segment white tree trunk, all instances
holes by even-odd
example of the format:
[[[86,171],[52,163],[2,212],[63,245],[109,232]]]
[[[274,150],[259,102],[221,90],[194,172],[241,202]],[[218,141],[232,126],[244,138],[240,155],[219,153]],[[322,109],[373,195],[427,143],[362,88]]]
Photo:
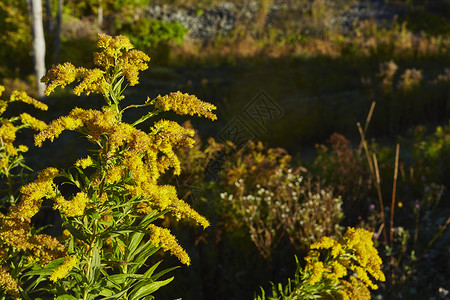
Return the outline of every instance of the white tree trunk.
[[[102,0],[99,0],[98,5],[98,24],[100,28],[103,24],[103,9]]]
[[[44,97],[45,84],[41,83],[40,80],[45,74],[46,70],[45,65],[45,53],[46,49],[45,42],[43,25],[42,8],[42,4],[41,0],[31,0],[32,27],[33,39],[33,46],[34,66],[36,79],[37,89],[39,97]]]

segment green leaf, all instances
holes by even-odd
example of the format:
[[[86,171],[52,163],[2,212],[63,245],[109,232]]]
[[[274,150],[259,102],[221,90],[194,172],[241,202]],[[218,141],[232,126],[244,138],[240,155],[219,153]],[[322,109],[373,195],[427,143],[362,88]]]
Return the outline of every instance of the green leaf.
[[[113,283],[119,285],[123,284],[126,280],[131,278],[134,279],[139,279],[143,278],[143,275],[141,274],[117,274],[109,276],[108,277],[107,279]]]
[[[61,295],[56,298],[56,300],[77,300],[77,298],[72,295],[68,294],[63,294],[65,295]]]
[[[159,278],[167,273],[179,268],[180,268],[180,266],[176,266],[174,267],[168,268],[157,273],[151,277],[152,280],[156,280],[159,279]]]
[[[136,233],[132,234],[130,242],[127,248],[127,253],[125,257],[125,260],[128,261],[132,260],[137,253],[135,253],[136,248],[137,249],[145,235],[144,233],[140,232],[134,232]]]
[[[115,299],[119,299],[123,296],[128,292],[129,288],[126,289],[120,292],[110,296],[103,298],[101,299],[104,300]]]
[[[151,277],[156,269],[160,264],[163,261],[160,261],[156,263],[144,273],[144,278],[151,278]]]
[[[130,300],[134,300],[141,299],[144,297],[149,295],[157,290],[161,287],[166,285],[171,282],[174,278],[174,277],[169,278],[169,279],[162,281],[153,282],[149,280],[150,281],[144,281],[140,283],[133,288],[133,290],[128,299]]]
[[[93,251],[93,255],[90,266],[89,274],[88,279],[87,277],[89,283],[92,284],[96,281],[97,278],[100,273],[100,258],[99,251],[97,243],[96,242],[92,250]]]
[[[58,267],[62,265],[65,259],[65,257],[64,257],[53,260],[49,263],[42,269],[38,269],[32,270],[24,274],[23,276],[42,275],[51,275]]]
[[[122,84],[124,80],[124,79],[123,75],[116,83],[113,88],[114,93],[118,95],[120,95],[121,89]],[[122,99],[117,99],[120,100]]]
[[[160,249],[160,247],[155,246],[151,244],[151,241],[148,241],[144,246],[144,251],[141,252],[134,261],[137,263],[131,267],[130,270],[130,271],[134,273],[135,272],[145,263],[148,258]]]

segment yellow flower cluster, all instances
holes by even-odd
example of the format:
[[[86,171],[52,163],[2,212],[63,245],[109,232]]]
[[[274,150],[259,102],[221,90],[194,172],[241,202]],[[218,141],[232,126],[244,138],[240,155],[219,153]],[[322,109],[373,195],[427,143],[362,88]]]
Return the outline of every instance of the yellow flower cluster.
[[[41,80],[42,82],[47,84],[47,87],[44,93],[48,96],[54,91],[56,87],[61,86],[63,89],[67,85],[73,82],[77,79],[77,70],[73,64],[67,62],[56,66],[53,66]]]
[[[15,141],[16,137],[17,128],[10,122],[6,120],[6,122],[5,120],[0,128],[0,139],[1,145],[5,150],[8,155],[13,156],[17,155],[17,151],[14,146],[13,143]]]
[[[55,259],[61,257],[65,254],[65,247],[55,238],[45,234],[38,234],[40,235],[32,236],[30,239],[34,247],[30,248],[33,252],[33,257],[28,257],[29,261],[34,261],[39,262],[42,267],[49,263]]]
[[[348,228],[343,238],[339,242],[329,237],[324,237],[318,242],[311,245],[309,255],[305,258],[306,262],[305,270],[311,273],[308,282],[311,286],[320,283],[322,279],[340,283],[345,286],[342,295],[345,299],[355,299],[351,295],[366,295],[368,290],[367,287],[374,289],[378,288],[369,277],[369,273],[375,280],[385,281],[385,277],[381,270],[382,261],[373,245],[372,237],[372,233],[363,229]],[[347,275],[349,271],[357,276],[350,276],[351,284],[343,278]],[[326,255],[324,261],[320,261],[321,255],[321,251],[325,250]],[[357,298],[360,299],[370,299],[370,293],[368,298]],[[348,288],[352,285],[352,289]]]
[[[385,277],[381,269],[382,261],[376,249],[373,244],[372,238],[373,234],[365,229],[359,228],[357,229],[349,228],[343,238],[347,249],[355,253],[355,263],[350,266],[351,269],[357,272],[358,278],[362,280],[366,284],[373,289],[377,289],[377,286],[369,279],[368,272],[376,280],[385,281]]]
[[[0,243],[3,247],[8,246],[19,251],[31,250],[31,254],[28,258],[28,262],[38,262],[43,266],[52,260],[62,255],[65,249],[63,245],[62,245],[54,238],[44,234],[34,235],[36,236],[30,236],[31,226],[29,222],[18,217],[12,213],[6,216],[0,214]],[[0,260],[9,255],[6,252]]]
[[[64,199],[64,197],[59,197],[55,199],[54,209],[58,209],[59,210],[67,217],[69,217],[82,216],[86,207],[86,206],[89,201],[88,195],[83,192],[79,192],[69,201]]]
[[[37,131],[42,130],[47,126],[45,122],[42,121],[37,119],[26,113],[21,113],[20,116],[21,121],[23,124],[28,126]]]
[[[76,68],[73,64],[69,63],[60,64],[52,67],[42,79],[42,82],[48,84],[44,94],[49,95],[59,86],[63,88],[73,82],[78,81],[79,83],[73,90],[76,95],[95,93],[103,94],[104,96],[108,96],[112,87],[112,82],[117,79],[117,75],[125,77],[131,86],[136,85],[139,79],[138,73],[148,68],[147,62],[151,59],[144,53],[137,50],[131,50],[133,46],[127,37],[123,36],[112,37],[105,34],[98,34],[98,40],[97,47],[101,52],[94,53],[94,64],[100,67],[91,69],[82,68]],[[119,71],[119,74],[114,73]]]
[[[179,92],[173,92],[167,95],[163,96],[159,95],[154,99],[150,101],[151,104],[155,106],[155,107],[164,111],[173,111],[178,114],[183,115],[196,115],[211,119],[212,120],[216,120],[217,118],[215,114],[210,111],[217,109],[215,105],[200,100],[195,96],[184,93]]]
[[[0,134],[0,148],[1,146],[0,155],[1,156],[0,163],[0,169],[6,170],[5,173],[10,172],[7,170],[10,166],[11,156],[17,156],[19,152],[25,152],[29,149],[23,145],[19,145],[16,149],[13,144],[16,138],[16,134],[19,129],[25,127],[30,127],[35,130],[42,130],[46,125],[44,122],[37,119],[26,113],[22,113],[19,118],[15,117],[8,119],[1,119]],[[0,116],[4,113],[8,106],[9,102],[19,101],[32,105],[41,110],[47,110],[47,105],[37,100],[30,97],[24,92],[13,91],[10,97],[9,101],[0,100]],[[23,125],[17,127],[12,123],[19,119],[20,119]],[[2,85],[0,85],[0,97],[5,89]]]
[[[139,79],[138,76],[139,71],[146,70],[148,67],[147,62],[151,59],[144,53],[137,50],[131,50],[134,48],[130,41],[127,37],[121,35],[114,37],[109,36],[105,34],[99,34],[98,37],[97,48],[101,50],[101,52],[94,53],[94,64],[103,68],[107,72],[117,66],[120,67],[122,75],[124,75],[129,82],[131,87],[137,84]]]
[[[164,209],[171,209],[177,216],[192,218],[205,227],[209,226],[209,222],[183,201],[177,198],[175,188],[168,186],[157,186],[157,179],[170,167],[174,167],[174,174],[180,174],[180,161],[174,152],[174,148],[192,147],[194,142],[193,136],[195,132],[193,129],[187,129],[172,121],[162,120],[155,123],[148,134],[128,124],[119,122],[114,111],[106,109],[102,111],[75,108],[68,116],[62,117],[52,122],[35,136],[35,142],[39,147],[47,139],[51,140],[60,135],[64,129],[74,130],[83,127],[89,138],[94,141],[100,141],[101,136],[107,136],[111,152],[123,146],[127,149],[122,162],[109,170],[106,178],[107,184],[119,181],[123,173],[122,165],[131,171],[135,184],[127,188],[135,195],[145,197],[140,209],[142,213],[147,212],[153,208]],[[164,156],[158,155],[161,151]]]
[[[67,256],[65,259],[64,263],[59,267],[51,274],[50,279],[51,281],[55,282],[67,276],[67,275],[77,264],[78,260],[76,256]]]
[[[182,264],[190,265],[190,259],[188,255],[182,247],[178,243],[175,237],[171,234],[169,229],[159,227],[155,225],[151,224],[148,229],[151,233],[150,236],[153,245],[160,247],[165,251],[170,251],[171,254],[175,256],[179,259]]]
[[[15,297],[15,299],[21,299],[17,297],[20,295],[18,294],[20,294],[17,282],[14,279],[10,274],[4,267],[0,266],[0,288],[5,290],[8,294]]]
[[[106,183],[111,184],[113,184],[120,181],[121,180],[124,173],[122,166],[113,166],[113,167],[109,169],[105,178]]]
[[[48,198],[56,196],[55,190],[55,186],[53,180],[59,173],[56,168],[47,168],[41,172],[36,180],[22,187],[20,191],[22,195],[21,202],[17,207],[15,206],[11,208],[11,214],[15,217],[26,220],[29,222],[31,219],[39,210],[43,200],[46,196]]]
[[[10,97],[10,101],[12,102],[15,101],[19,101],[28,104],[32,105],[36,108],[45,111],[48,109],[48,106],[45,104],[27,95],[25,92],[13,91]]]
[[[85,157],[87,158],[80,159],[76,161],[74,165],[83,169],[85,169],[93,164],[92,158],[89,156]]]
[[[104,77],[104,71],[96,68],[92,69],[80,68],[76,68],[73,64],[66,62],[66,63],[57,65],[52,67],[42,79],[41,81],[47,84],[45,92],[47,96],[54,92],[55,88],[59,86],[63,88],[75,81],[81,82],[74,88],[74,94],[80,96],[83,91],[88,95],[91,93],[100,93],[105,95],[107,92],[105,89],[106,85],[106,81]]]
[[[108,93],[106,89],[107,85],[106,81],[104,77],[104,71],[96,68],[92,69],[78,68],[77,71],[77,76],[82,81],[75,87],[73,91],[75,95],[80,96],[84,92],[87,96],[91,93],[100,93],[104,95]]]
[[[76,130],[86,125],[90,130],[91,138],[96,141],[100,140],[100,136],[105,129],[106,123],[112,122],[110,116],[104,115],[100,111],[92,110],[85,110],[78,108],[76,108],[71,111],[69,115],[61,117],[53,121],[45,128],[38,133],[35,137],[35,145],[41,147],[43,142],[48,139],[52,141],[60,135],[65,130]]]
[[[319,261],[316,261],[306,267],[306,270],[312,270],[312,274],[309,280],[309,284],[312,285],[316,284],[318,282],[322,279],[323,273],[324,273],[329,270],[325,268],[323,262]]]
[[[351,300],[355,299],[362,300],[370,300],[371,298],[371,294],[367,286],[360,281],[358,281],[356,277],[352,276],[350,278],[350,282],[343,280],[342,283],[343,283],[345,287],[343,291],[341,291],[341,294],[342,300]]]

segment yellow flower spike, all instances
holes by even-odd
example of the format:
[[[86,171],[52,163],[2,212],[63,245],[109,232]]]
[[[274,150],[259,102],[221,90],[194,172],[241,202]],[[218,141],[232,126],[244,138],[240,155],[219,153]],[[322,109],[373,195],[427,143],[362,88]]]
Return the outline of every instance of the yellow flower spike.
[[[216,109],[215,105],[199,100],[196,96],[190,95],[186,93],[184,94],[178,91],[179,92],[173,92],[169,94],[164,96],[158,95],[158,97],[150,102],[155,107],[164,111],[173,111],[178,114],[183,115],[196,115],[215,120],[217,119],[216,115],[211,112]]]
[[[186,252],[178,243],[175,237],[171,233],[169,229],[159,227],[150,223],[148,230],[149,229],[151,233],[151,240],[153,245],[160,247],[165,251],[170,251],[170,253],[178,258],[180,262],[186,265],[190,265],[190,258]]]
[[[65,247],[55,238],[45,234],[40,234],[30,238],[30,241],[33,245],[32,249],[34,253],[34,257],[40,264],[43,267],[50,262],[55,259],[63,256],[65,252]]]
[[[47,87],[44,93],[48,96],[54,91],[56,87],[61,86],[63,88],[67,85],[73,82],[77,79],[77,70],[73,64],[66,62],[67,63],[56,65],[58,66],[53,66],[41,80],[41,82],[47,84]]]
[[[11,207],[10,212],[11,217],[17,217],[21,219],[30,220],[39,210],[41,205],[44,198],[49,198],[55,196],[55,186],[53,180],[59,173],[56,168],[47,168],[41,172],[36,180],[24,186],[20,190],[22,197],[19,206]]]
[[[330,280],[344,286],[344,288],[341,293],[342,299],[370,299],[370,293],[367,288],[377,289],[378,287],[369,276],[369,274],[376,280],[384,281],[385,277],[381,270],[382,261],[378,255],[377,251],[373,245],[372,237],[372,233],[363,229],[348,228],[343,238],[338,242],[328,237],[324,237],[318,242],[311,245],[308,255],[305,259],[306,263],[305,270],[312,270],[309,280],[309,284],[322,284],[322,278]],[[351,283],[345,278],[350,274],[356,274],[350,276]],[[320,249],[325,250],[326,255],[322,255]],[[326,260],[321,262],[321,258]]]
[[[0,266],[0,288],[4,289],[9,295],[16,297],[16,299],[19,297],[20,293],[18,286],[18,284],[7,270],[2,266]]]
[[[318,262],[314,262],[312,266],[309,267],[310,270],[312,270],[312,274],[309,280],[309,284],[312,285],[313,285],[318,282],[322,279],[323,275],[326,270],[324,267],[323,263],[320,261],[316,261]]]
[[[21,121],[24,125],[28,125],[29,126],[33,129],[38,131],[41,130],[42,130],[47,126],[45,122],[42,121],[37,119],[26,113],[21,113],[20,116]]]
[[[12,144],[16,138],[16,135],[17,129],[11,122],[7,121],[6,120],[0,128],[0,137],[3,143],[10,143]]]
[[[87,194],[83,192],[78,192],[72,199],[68,201],[63,198],[65,197],[59,197],[55,199],[56,204],[55,202],[54,208],[59,210],[67,217],[69,217],[82,216],[86,207],[86,206],[89,201]]]
[[[11,214],[7,216],[0,215],[0,239],[4,244],[9,246],[14,247],[19,250],[31,249],[33,246],[28,239],[28,234],[31,229],[30,224],[21,220],[21,219]]]
[[[121,180],[122,178],[123,172],[124,174],[122,167],[120,166],[115,166],[109,169],[105,178],[106,183],[111,184],[115,183]]]
[[[129,85],[133,86],[137,84],[139,79],[138,75],[140,71],[146,70],[148,67],[147,62],[150,61],[150,57],[141,51],[135,50],[131,50],[134,48],[130,41],[127,37],[119,35],[120,36],[113,37],[103,34],[99,34],[98,37],[97,47],[101,52],[94,53],[94,64],[102,68],[107,72],[114,67],[119,67],[122,75],[129,81]]]
[[[33,105],[36,108],[45,111],[48,109],[48,106],[45,104],[27,95],[25,92],[13,91],[10,97],[10,101],[12,102],[17,101],[23,102],[24,103]]]
[[[334,247],[337,243],[338,242],[329,237],[323,236],[320,241],[315,243],[310,246],[310,249],[330,249]]]
[[[210,226],[210,222],[196,211],[190,207],[190,205],[183,201],[177,198],[172,200],[171,206],[171,210],[172,210],[174,214],[177,214],[181,216],[189,218],[195,221],[204,228],[208,227]]]
[[[18,152],[20,152],[24,153],[28,151],[29,150],[27,146],[23,145],[19,145],[17,149]]]
[[[122,73],[129,82],[131,87],[139,83],[139,76],[138,78],[139,71],[143,71],[149,68],[148,67],[147,63],[151,58],[144,53],[140,51],[136,50],[132,50],[123,55],[119,60],[119,64],[122,65]]]
[[[5,87],[1,85],[0,86],[0,97],[5,90]]]
[[[104,87],[106,86],[106,81],[104,77],[104,71],[97,69],[90,69],[78,68],[78,76],[84,79],[75,87],[73,91],[75,95],[80,96],[82,92],[88,95],[91,93],[95,93],[102,94],[106,96],[107,92]]]
[[[78,261],[77,257],[75,256],[67,256],[63,264],[58,268],[51,274],[50,279],[51,281],[55,282],[67,276],[72,269],[77,265]]]
[[[8,106],[8,103],[6,101],[0,100],[0,115],[2,115],[6,110]]]
[[[52,141],[56,138],[65,130],[74,130],[79,128],[83,126],[83,121],[77,118],[69,116],[65,116],[57,119],[53,121],[47,126],[43,129],[37,134],[35,136],[35,146],[41,147],[43,142],[48,139]]]
[[[83,169],[85,169],[93,164],[92,158],[89,156],[85,157],[87,158],[80,159],[76,161],[74,165]]]

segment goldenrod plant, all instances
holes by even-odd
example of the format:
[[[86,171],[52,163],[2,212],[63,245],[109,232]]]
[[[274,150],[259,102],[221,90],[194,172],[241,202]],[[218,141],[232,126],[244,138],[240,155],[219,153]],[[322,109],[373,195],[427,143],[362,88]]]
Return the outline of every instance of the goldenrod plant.
[[[12,170],[20,167],[29,169],[24,163],[23,153],[28,151],[28,147],[24,145],[14,146],[17,133],[24,128],[30,128],[38,131],[43,129],[47,125],[42,121],[37,119],[27,113],[23,112],[19,116],[5,117],[4,114],[9,104],[13,102],[21,102],[31,105],[40,110],[48,110],[47,105],[27,95],[25,92],[13,91],[8,99],[0,101],[0,175],[5,180],[6,186],[6,194],[8,199],[2,199],[0,204],[4,209],[11,204],[15,204],[16,196],[15,198],[14,181],[21,173],[20,170],[17,174]],[[0,98],[5,90],[5,87],[0,85]]]
[[[372,241],[373,233],[361,228],[356,229],[349,227],[342,239],[338,241],[329,237],[322,237],[320,241],[311,245],[310,250],[305,259],[306,264],[303,269],[296,257],[297,270],[293,280],[289,279],[288,284],[284,287],[280,284],[272,286],[272,295],[266,298],[264,289],[261,296],[256,296],[255,300],[274,299],[292,300],[297,299],[371,299],[369,288],[375,290],[379,287],[373,281],[385,281],[385,277],[381,269],[382,261]]]
[[[27,113],[22,113],[18,116],[5,117],[4,113],[12,102],[22,102],[31,105],[40,110],[47,110],[47,105],[28,96],[25,92],[13,91],[8,99],[0,99],[0,177],[2,181],[2,197],[0,201],[0,299],[4,299],[7,293],[17,298],[19,294],[18,280],[21,272],[36,263],[46,263],[61,249],[57,240],[47,235],[34,232],[29,223],[23,222],[20,215],[14,212],[7,215],[2,214],[9,209],[13,210],[18,199],[18,188],[24,176],[24,169],[32,170],[25,164],[23,153],[28,151],[28,147],[24,145],[14,145],[18,134],[23,128],[30,128],[36,130],[41,130],[46,127],[46,124]],[[5,90],[4,86],[0,86],[0,97]],[[24,255],[29,255],[29,260],[25,259]]]
[[[8,213],[4,216],[0,233],[2,267],[0,275],[0,285],[3,291],[16,298],[34,299],[151,299],[153,292],[170,282],[174,277],[160,280],[171,268],[156,272],[159,263],[148,265],[148,258],[160,249],[171,252],[185,265],[190,265],[190,258],[168,229],[159,226],[157,220],[169,212],[178,219],[191,219],[205,228],[210,222],[177,197],[176,187],[161,183],[160,176],[171,170],[177,175],[181,173],[180,162],[174,151],[181,147],[192,147],[194,131],[183,127],[176,122],[162,119],[154,121],[147,133],[135,127],[162,112],[171,110],[180,115],[196,115],[215,120],[214,105],[206,103],[191,95],[177,92],[147,100],[144,104],[121,107],[120,103],[124,98],[124,84],[131,86],[138,84],[140,71],[147,69],[150,58],[144,53],[134,49],[128,38],[121,36],[113,37],[99,33],[97,45],[99,51],[94,54],[94,63],[97,67],[92,69],[78,68],[69,63],[53,66],[42,80],[47,84],[46,95],[50,94],[59,86],[63,88],[76,81],[73,91],[76,95],[96,93],[103,95],[107,105],[100,110],[75,108],[67,115],[53,121],[35,136],[35,144],[41,148],[46,140],[54,141],[64,130],[77,131],[95,146],[92,155],[79,159],[67,171],[51,167],[42,171],[36,180],[22,187],[19,204],[10,206]],[[44,199],[51,201],[63,220],[63,235],[57,239],[46,235],[39,235],[30,223],[33,216],[39,211]],[[122,116],[126,110],[138,107],[149,107],[149,112],[130,124],[122,121]],[[26,268],[17,269],[18,264],[3,265],[10,249],[19,249],[23,254],[21,261]],[[73,185],[76,191],[71,195],[63,193],[54,181],[57,177],[66,183]],[[40,247],[33,245],[29,240],[41,240]]]

